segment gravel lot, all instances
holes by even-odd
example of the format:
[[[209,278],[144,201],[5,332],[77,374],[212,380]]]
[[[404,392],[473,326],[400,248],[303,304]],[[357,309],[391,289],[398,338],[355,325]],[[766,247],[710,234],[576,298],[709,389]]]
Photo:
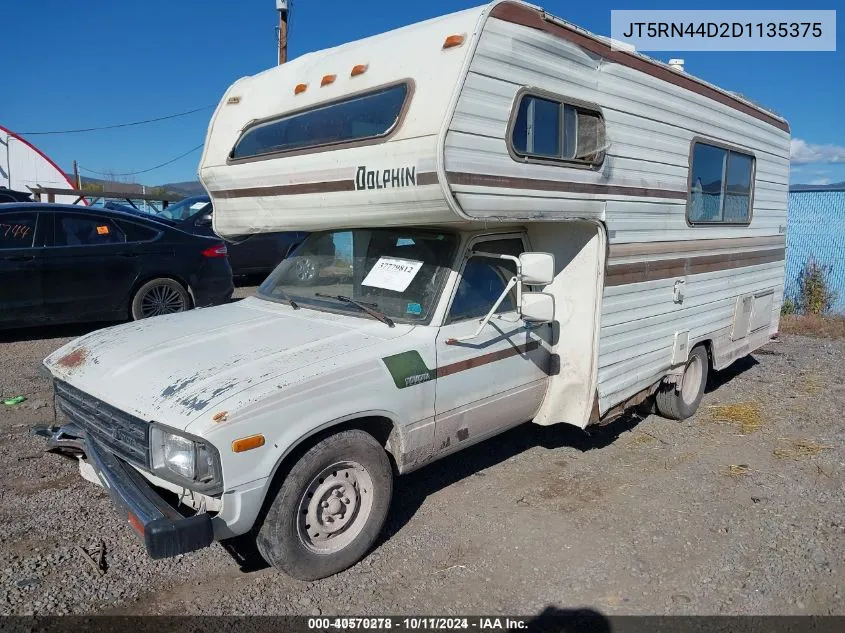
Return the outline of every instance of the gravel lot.
[[[40,360],[60,345],[91,329],[91,325],[6,333],[0,339],[1,395],[27,395],[25,404],[0,409],[0,525],[0,614],[112,613],[127,614],[333,614],[538,613],[549,607],[587,607],[606,614],[845,614],[845,463],[841,413],[845,405],[845,342],[788,336],[718,375],[697,416],[684,424],[653,417],[622,420],[588,434],[566,428],[523,426],[399,480],[384,536],[373,553],[359,565],[330,579],[312,583],[296,581],[249,560],[237,560],[220,544],[191,555],[163,561],[150,561],[132,532],[116,516],[105,492],[81,479],[73,461],[42,453],[43,440],[30,434],[31,427],[53,422],[52,398],[48,381],[37,373]],[[86,557],[102,544],[106,571],[100,576]]]

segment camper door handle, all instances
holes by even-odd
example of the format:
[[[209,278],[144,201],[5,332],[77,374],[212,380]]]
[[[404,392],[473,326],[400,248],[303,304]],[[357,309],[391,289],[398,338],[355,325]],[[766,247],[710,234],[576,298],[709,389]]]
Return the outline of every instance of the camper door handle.
[[[681,279],[675,281],[674,286],[674,303],[682,304],[684,300],[684,294],[685,280]]]

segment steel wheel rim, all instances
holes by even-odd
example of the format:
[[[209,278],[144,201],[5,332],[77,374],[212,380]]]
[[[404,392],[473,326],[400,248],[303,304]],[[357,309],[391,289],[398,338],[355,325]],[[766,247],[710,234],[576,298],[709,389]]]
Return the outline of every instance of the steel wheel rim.
[[[374,488],[372,479],[367,469],[355,461],[343,461],[329,466],[316,476],[306,488],[299,502],[297,513],[297,530],[301,543],[310,551],[320,554],[332,554],[344,549],[361,533],[369,518],[374,502]]]
[[[703,364],[701,358],[697,355],[692,357],[686,367],[683,378],[683,383],[681,391],[681,396],[684,402],[688,404],[693,402],[698,393],[703,373]]]
[[[148,289],[142,298],[141,303],[141,312],[142,318],[171,314],[183,311],[186,309],[184,297],[177,289],[170,285],[161,284]]]

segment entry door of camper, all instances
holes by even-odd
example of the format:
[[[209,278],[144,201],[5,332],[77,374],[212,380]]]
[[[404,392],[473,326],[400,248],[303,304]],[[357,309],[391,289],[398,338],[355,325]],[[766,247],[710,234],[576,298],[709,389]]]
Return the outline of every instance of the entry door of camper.
[[[545,394],[548,378],[550,325],[528,326],[519,318],[515,288],[505,299],[479,336],[470,340],[455,342],[450,339],[471,335],[478,329],[481,320],[490,310],[516,272],[515,263],[505,260],[474,256],[465,261],[458,286],[452,298],[446,322],[437,336],[437,375],[435,409],[435,429],[436,449],[449,452],[531,419],[538,409]],[[470,246],[474,251],[517,256],[526,249],[524,237],[518,234],[480,237]]]

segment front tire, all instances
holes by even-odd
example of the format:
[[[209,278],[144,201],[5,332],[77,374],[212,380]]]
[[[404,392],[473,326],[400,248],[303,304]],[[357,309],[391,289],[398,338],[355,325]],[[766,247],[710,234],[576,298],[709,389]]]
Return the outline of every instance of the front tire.
[[[291,468],[259,527],[256,540],[258,550],[268,563],[297,579],[314,580],[333,575],[353,565],[366,555],[381,531],[389,508],[393,485],[393,474],[389,460],[382,446],[369,434],[359,430],[347,430],[325,438],[305,453]]]
[[[145,283],[136,291],[131,304],[130,315],[134,321],[151,317],[182,312],[191,308],[190,296],[182,284],[172,278],[156,278]]]
[[[658,411],[661,416],[675,420],[683,420],[693,416],[697,410],[703,397],[708,375],[709,361],[706,349],[702,346],[697,346],[692,351],[685,367],[683,375],[681,388],[677,389],[675,384],[662,384],[655,398]]]

